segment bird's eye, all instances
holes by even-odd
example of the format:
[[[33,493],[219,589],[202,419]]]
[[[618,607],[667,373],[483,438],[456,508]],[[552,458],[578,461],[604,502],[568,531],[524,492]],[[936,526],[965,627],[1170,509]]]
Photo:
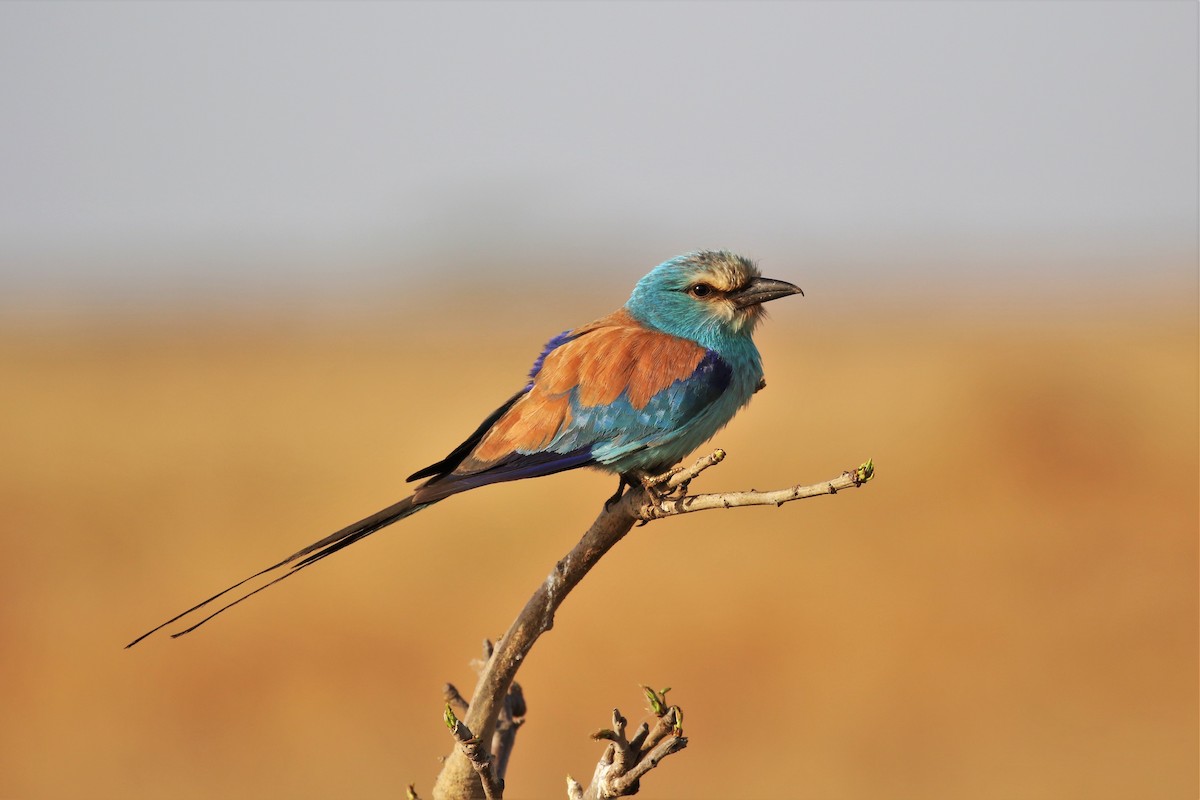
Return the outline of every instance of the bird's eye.
[[[689,293],[695,297],[702,298],[709,296],[713,292],[713,288],[709,285],[705,283],[698,283],[690,287]]]

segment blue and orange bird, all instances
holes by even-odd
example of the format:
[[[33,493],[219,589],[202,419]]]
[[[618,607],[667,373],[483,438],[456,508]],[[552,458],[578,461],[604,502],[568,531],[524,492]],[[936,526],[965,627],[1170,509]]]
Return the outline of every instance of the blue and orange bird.
[[[482,422],[469,437],[443,459],[410,475],[408,481],[424,479],[411,496],[336,532],[216,594],[134,640],[130,646],[253,580],[288,566],[287,571],[172,636],[186,634],[241,601],[385,527],[460,492],[499,482],[543,476],[581,467],[595,467],[621,476],[621,488],[649,471],[664,471],[681,460],[720,430],[748,402],[763,380],[761,358],[751,336],[764,314],[762,303],[802,292],[791,283],[765,278],[750,260],[725,251],[700,251],[676,257],[654,268],[638,282],[625,306],[608,316],[551,338],[535,361],[526,384]]]

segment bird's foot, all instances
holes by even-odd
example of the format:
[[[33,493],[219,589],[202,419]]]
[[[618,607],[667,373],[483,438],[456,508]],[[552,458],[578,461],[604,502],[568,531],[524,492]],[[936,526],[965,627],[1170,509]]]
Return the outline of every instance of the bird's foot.
[[[675,468],[661,474],[654,474],[644,470],[634,470],[620,475],[617,491],[605,502],[605,511],[610,510],[624,495],[626,487],[641,486],[651,505],[657,506],[668,500],[676,500],[686,496],[690,479],[675,482],[671,481],[682,469]],[[647,520],[642,519],[638,526],[646,524]]]
[[[672,482],[672,478],[678,473],[679,469],[673,469],[665,473],[655,474],[642,470],[635,470],[622,476],[624,482],[631,486],[641,486],[648,502],[647,507],[655,508],[660,507],[668,501],[681,499],[687,494],[688,481]],[[652,517],[641,517],[637,523],[638,527],[646,525]]]
[[[645,471],[637,471],[630,473],[630,477],[639,483],[654,502],[686,496],[689,481],[685,481],[672,485],[671,481],[680,470],[676,468],[656,475]]]

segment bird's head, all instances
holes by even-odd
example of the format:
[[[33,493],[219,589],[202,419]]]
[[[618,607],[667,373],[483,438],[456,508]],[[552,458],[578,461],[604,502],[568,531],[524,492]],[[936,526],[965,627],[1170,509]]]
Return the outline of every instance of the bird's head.
[[[733,336],[750,336],[764,313],[762,303],[803,291],[791,283],[762,277],[757,267],[748,259],[726,251],[698,251],[674,258],[657,266],[638,282],[626,306],[629,312],[639,320],[667,333],[705,343],[713,342]]]

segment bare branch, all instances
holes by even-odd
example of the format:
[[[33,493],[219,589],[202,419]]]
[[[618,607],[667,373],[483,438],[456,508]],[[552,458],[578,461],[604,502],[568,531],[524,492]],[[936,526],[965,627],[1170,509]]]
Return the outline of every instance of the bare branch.
[[[835,494],[842,490],[861,486],[874,477],[873,462],[869,460],[853,471],[846,471],[836,478],[816,484],[794,486],[772,491],[729,492],[692,495],[678,497],[669,492],[657,491],[659,485],[652,483],[646,501],[636,508],[638,520],[647,521],[704,510],[754,506],[780,506],[787,502],[819,496]],[[686,486],[694,476],[724,459],[724,451],[718,450],[689,467],[678,471],[663,483],[668,490],[677,486]],[[679,476],[689,476],[679,480]]]
[[[724,460],[725,452],[718,450],[691,465],[654,477],[642,477],[642,486],[632,486],[618,501],[606,505],[575,547],[557,563],[528,601],[505,635],[491,648],[472,696],[465,723],[483,741],[494,741],[499,717],[518,669],[539,637],[553,627],[555,613],[570,592],[600,559],[636,524],[706,509],[759,505],[778,505],[795,500],[829,494],[866,483],[873,475],[873,465],[869,461],[856,470],[820,484],[793,487],[772,492],[739,492],[686,496],[688,485],[698,474]],[[460,747],[447,758],[432,791],[434,800],[477,800],[485,795],[473,764]],[[650,731],[646,732],[643,752],[658,753],[657,759],[667,754],[656,746],[669,740]]]

